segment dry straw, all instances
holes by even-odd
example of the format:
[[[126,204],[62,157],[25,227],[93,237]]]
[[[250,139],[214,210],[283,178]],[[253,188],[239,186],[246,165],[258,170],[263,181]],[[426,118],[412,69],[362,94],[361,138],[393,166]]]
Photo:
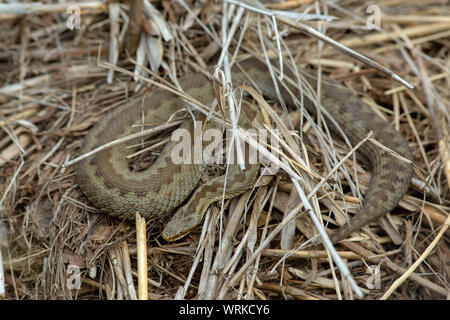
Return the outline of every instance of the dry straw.
[[[191,0],[153,1],[144,0],[130,7],[119,1],[80,3],[80,25],[74,30],[67,29],[68,3],[0,4],[0,69],[0,231],[0,298],[23,299],[355,299],[363,293],[367,299],[445,299],[448,295],[448,250],[450,198],[450,173],[449,36],[450,10],[435,1],[314,2],[306,0],[283,1],[264,6],[259,1],[209,1],[200,6]],[[236,198],[211,206],[201,227],[176,243],[162,243],[159,236],[165,221],[146,221],[138,217],[135,224],[111,219],[93,209],[77,188],[71,164],[79,160],[78,148],[84,135],[102,116],[149,87],[166,89],[182,98],[186,110],[198,110],[251,144],[281,168],[276,175],[260,177],[253,189]],[[329,133],[324,110],[316,119],[301,107],[306,96],[317,102],[317,92],[302,82],[303,69],[313,69],[319,80],[323,72],[356,91],[375,112],[392,123],[405,136],[413,152],[416,175],[410,191],[391,214],[353,234],[349,240],[325,249],[317,245],[317,230],[346,223],[348,215],[355,212],[370,175],[355,154],[359,146],[352,146]],[[251,80],[240,88],[233,87],[230,68],[246,57],[255,56],[270,66],[268,77],[294,83],[300,92],[294,92],[299,110],[284,110],[282,105],[266,100],[252,88]],[[279,149],[255,141],[239,128],[237,121],[243,93],[250,96],[264,114],[263,128],[279,131]],[[183,92],[176,79],[190,71],[201,72],[216,82],[220,95],[217,106],[205,106]],[[145,168],[169,138],[165,135],[145,140],[145,148],[133,155],[132,165]],[[103,145],[100,149],[157,131],[165,133],[178,124],[179,120],[144,127],[137,135]],[[366,24],[369,4],[378,6],[381,13],[380,28],[370,31]],[[275,59],[291,66],[297,79],[289,79],[269,63]],[[371,270],[379,270],[379,289],[370,288]],[[80,287],[68,288],[68,278],[79,275]],[[224,167],[210,167],[205,180],[223,171]],[[68,264],[77,267],[79,274],[67,274]],[[136,33],[127,28],[141,19]],[[378,143],[369,137],[360,143]]]

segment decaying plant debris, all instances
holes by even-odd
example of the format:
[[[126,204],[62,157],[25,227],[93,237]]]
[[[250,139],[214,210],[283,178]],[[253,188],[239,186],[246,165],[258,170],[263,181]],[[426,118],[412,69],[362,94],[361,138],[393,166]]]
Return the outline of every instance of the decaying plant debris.
[[[337,245],[336,249],[368,299],[443,299],[449,296],[449,266],[450,152],[449,148],[450,98],[450,7],[448,1],[366,1],[314,2],[306,0],[269,2],[258,9],[291,11],[290,22],[305,14],[299,22],[374,60],[416,87],[410,91],[388,76],[283,22],[229,2],[200,0],[152,1],[93,3],[79,5],[80,20],[75,19],[67,4],[53,3],[0,6],[0,177],[0,271],[0,295],[7,299],[132,299],[138,298],[136,226],[96,212],[81,194],[71,167],[62,165],[77,157],[82,139],[93,124],[139,90],[176,83],[177,77],[191,71],[207,72],[225,51],[229,53],[225,64],[250,55],[275,59],[293,59],[298,67],[329,75],[353,90],[381,116],[392,122],[408,141],[413,152],[416,174],[409,192],[391,214],[361,230],[350,239]],[[278,233],[282,219],[300,205],[297,190],[286,172],[281,169],[276,175],[263,177],[253,190],[226,202],[222,216],[220,203],[211,207],[202,228],[198,228],[182,240],[166,244],[159,236],[165,221],[147,221],[148,299],[351,299],[355,297],[348,282],[334,266],[327,250],[308,241],[317,233],[307,213],[301,212]],[[326,176],[351,149],[338,139],[330,140],[322,123],[316,128],[315,119],[301,118],[298,110],[289,114],[272,100],[266,124],[279,129],[283,156],[301,178],[301,187],[307,195],[322,181],[322,186],[309,199],[312,207],[331,228],[346,221],[346,215],[354,213],[371,174],[352,154],[334,174]],[[138,155],[132,164],[139,169],[149,165],[169,136],[168,132],[144,144],[150,149]],[[376,20],[376,12],[381,13],[380,29],[369,28]],[[373,282],[370,270],[378,269],[380,282]],[[212,166],[207,173],[212,176],[224,168]],[[281,130],[280,123],[292,126],[287,130]],[[78,290],[77,285],[76,274],[81,276]]]

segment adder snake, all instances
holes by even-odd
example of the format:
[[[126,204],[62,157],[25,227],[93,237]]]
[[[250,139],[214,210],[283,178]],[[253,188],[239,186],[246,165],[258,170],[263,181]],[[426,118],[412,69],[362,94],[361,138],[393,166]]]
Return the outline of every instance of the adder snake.
[[[134,218],[136,211],[147,218],[167,215],[182,204],[197,186],[206,165],[190,164],[174,164],[171,160],[170,153],[176,142],[169,142],[150,168],[141,172],[130,171],[126,155],[134,152],[122,143],[100,152],[78,163],[75,169],[77,178],[83,192],[94,206],[114,217]],[[364,204],[357,214],[330,236],[333,242],[341,240],[364,225],[387,213],[395,207],[409,187],[413,169],[409,164],[370,142],[366,142],[358,150],[369,162],[373,174],[365,196]],[[378,116],[353,93],[330,79],[324,78],[321,91],[322,95],[320,100],[323,107],[337,122],[351,143],[356,144],[367,136],[370,130],[377,141],[407,159],[412,160],[411,152],[404,138],[390,125]],[[168,120],[169,116],[184,106],[182,100],[174,94],[162,89],[156,89],[130,101],[102,118],[100,122],[91,130],[85,140],[80,152],[84,154],[101,145],[140,130],[133,126],[143,123],[162,123]],[[175,240],[183,236],[200,223],[205,211],[211,203],[223,197],[224,175],[209,181],[197,189],[186,204],[180,207],[162,233],[165,240]],[[252,82],[247,81],[245,75],[236,68],[232,69],[233,86],[254,82],[263,94],[272,99],[277,99],[273,82],[265,65],[254,58],[250,58],[239,64]],[[178,81],[184,91],[205,105],[212,105],[214,98],[212,83],[202,74],[191,73]],[[236,196],[252,187],[258,173],[259,166],[254,165],[241,172],[235,164],[229,171],[224,195],[226,199]],[[293,100],[286,90],[281,89],[281,93],[286,104],[295,107]],[[240,118],[253,119],[259,115],[257,111],[247,108],[248,115]],[[316,114],[316,107],[305,98],[305,106],[309,112]],[[193,130],[192,120],[188,119],[181,125],[189,131]],[[307,79],[313,88],[317,87],[315,79]],[[250,126],[249,122],[243,121],[242,126]],[[333,124],[328,125],[333,131],[337,131]],[[291,92],[298,92],[295,88],[291,88]]]

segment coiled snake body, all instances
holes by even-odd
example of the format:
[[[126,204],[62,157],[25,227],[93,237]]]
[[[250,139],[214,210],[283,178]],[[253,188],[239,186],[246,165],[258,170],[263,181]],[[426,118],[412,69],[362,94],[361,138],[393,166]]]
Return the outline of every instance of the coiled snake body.
[[[171,151],[177,142],[169,142],[150,168],[141,172],[130,171],[126,155],[133,152],[122,143],[100,152],[78,163],[75,169],[77,178],[83,192],[95,207],[115,217],[126,218],[133,218],[137,211],[146,218],[162,216],[170,213],[184,201],[194,190],[205,168],[205,164],[174,164],[171,158]],[[372,143],[365,142],[358,151],[369,161],[372,172],[372,179],[365,195],[365,202],[358,214],[331,236],[333,242],[341,240],[364,225],[385,214],[395,207],[409,187],[413,169],[409,164]],[[322,84],[321,105],[338,123],[351,143],[356,144],[367,136],[372,129],[374,139],[405,158],[411,160],[412,156],[405,139],[390,125],[380,118],[353,93],[330,79],[325,78]],[[163,123],[175,112],[184,107],[183,102],[178,96],[162,89],[156,89],[116,109],[104,117],[89,133],[81,149],[82,154],[113,140],[135,133],[138,129],[134,126],[143,123]],[[179,208],[165,228],[162,234],[166,240],[175,240],[183,236],[200,223],[204,212],[211,203],[224,197],[230,198],[238,195],[252,187],[257,175],[259,166],[247,166],[247,170],[241,172],[237,165],[233,165],[228,172],[226,188],[224,193],[224,176],[213,179],[197,189],[187,203]],[[273,83],[264,64],[252,58],[240,63],[242,69],[263,94],[272,99],[277,99]],[[178,81],[185,92],[206,105],[212,105],[214,98],[212,84],[207,78],[199,74],[189,74]],[[243,110],[246,114],[240,117],[240,125],[245,128],[251,126],[247,119],[259,118],[259,112],[248,107]],[[246,76],[235,67],[232,71],[233,84],[237,86],[246,82]],[[291,96],[281,88],[282,97],[288,105],[294,106]],[[193,122],[189,118],[181,125],[191,133],[194,129]],[[309,112],[316,113],[316,107],[305,99],[305,105]],[[307,80],[315,89],[316,79]],[[334,125],[328,125],[334,131]]]

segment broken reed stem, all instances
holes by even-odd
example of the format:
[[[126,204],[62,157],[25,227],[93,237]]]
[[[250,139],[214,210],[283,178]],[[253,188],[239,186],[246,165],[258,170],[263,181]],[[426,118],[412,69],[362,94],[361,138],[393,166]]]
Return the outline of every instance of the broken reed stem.
[[[143,219],[137,211],[136,214],[136,231],[137,253],[137,259],[138,281],[138,300],[148,300],[148,286],[147,263],[147,252],[146,229],[146,223],[144,217]]]

